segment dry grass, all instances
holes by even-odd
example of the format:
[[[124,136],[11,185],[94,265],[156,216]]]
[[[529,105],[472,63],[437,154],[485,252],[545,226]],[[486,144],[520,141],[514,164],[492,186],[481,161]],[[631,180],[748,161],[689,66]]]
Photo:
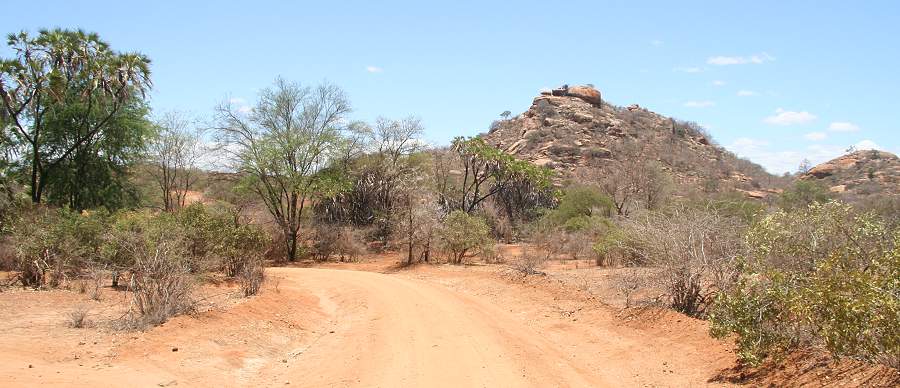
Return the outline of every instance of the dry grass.
[[[78,307],[68,313],[67,319],[66,323],[68,327],[73,328],[83,328],[89,326],[90,322],[87,318],[89,312],[89,308],[83,307]]]

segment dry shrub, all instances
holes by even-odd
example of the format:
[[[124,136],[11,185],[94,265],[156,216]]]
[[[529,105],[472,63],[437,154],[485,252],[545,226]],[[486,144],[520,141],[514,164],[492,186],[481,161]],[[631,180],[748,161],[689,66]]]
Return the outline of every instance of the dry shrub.
[[[194,282],[189,265],[184,259],[186,251],[183,241],[168,239],[161,239],[152,243],[140,240],[131,246],[135,261],[129,286],[132,293],[132,302],[129,327],[140,328],[162,324],[173,316],[190,312],[195,308],[192,293]]]
[[[85,307],[78,307],[68,313],[67,319],[66,323],[68,327],[73,328],[83,328],[90,325],[90,322],[87,318],[89,310]]]
[[[701,209],[676,208],[669,213],[652,212],[641,219],[631,220],[626,226],[629,246],[642,262],[659,269],[655,276],[661,287],[665,291],[670,307],[689,316],[704,316],[716,293],[729,285],[736,277],[735,261],[742,249],[741,226],[735,219],[721,216],[715,212]]]
[[[546,264],[547,257],[533,250],[523,246],[522,254],[513,264],[513,268],[526,275],[545,275],[545,273],[539,270]]]
[[[262,261],[258,259],[251,259],[244,262],[237,276],[243,295],[247,297],[257,294],[261,288],[266,279],[264,268]]]
[[[366,247],[363,241],[364,231],[349,227],[332,224],[320,224],[316,226],[315,235],[315,241],[313,245],[313,251],[315,259],[319,261],[326,261],[336,255],[341,262],[347,261],[353,262],[358,260],[359,256],[365,253]]]

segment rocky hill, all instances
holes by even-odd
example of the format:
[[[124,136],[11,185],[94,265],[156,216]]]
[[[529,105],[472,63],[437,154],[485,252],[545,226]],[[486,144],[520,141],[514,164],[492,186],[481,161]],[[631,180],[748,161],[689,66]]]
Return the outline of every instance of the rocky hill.
[[[900,195],[900,157],[889,152],[873,150],[863,150],[847,154],[816,166],[800,177],[802,179],[818,181],[829,187],[830,191],[840,194],[845,197],[860,196],[866,196],[874,194],[895,195]]]
[[[562,179],[586,176],[598,176],[639,163],[649,162],[658,163],[662,169],[668,171],[680,187],[708,191],[738,190],[754,197],[765,197],[781,184],[780,179],[765,172],[760,166],[739,158],[730,152],[715,144],[699,125],[659,115],[635,104],[625,108],[612,105],[602,101],[600,92],[590,86],[564,86],[550,91],[542,92],[527,111],[515,117],[494,123],[484,138],[490,143],[522,159],[554,169]],[[593,169],[601,174],[584,174]]]

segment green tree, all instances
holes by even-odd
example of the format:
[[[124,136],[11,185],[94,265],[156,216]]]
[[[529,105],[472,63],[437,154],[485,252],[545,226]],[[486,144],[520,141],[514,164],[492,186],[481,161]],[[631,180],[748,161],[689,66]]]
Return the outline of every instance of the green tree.
[[[571,220],[578,218],[589,218],[593,216],[610,217],[615,210],[615,207],[611,199],[595,187],[577,185],[567,188],[564,192],[560,200],[558,207],[548,214],[548,218],[556,225],[565,225]]]
[[[486,143],[483,139],[478,137],[470,138],[457,137],[453,141],[451,148],[460,158],[463,170],[461,181],[455,177],[451,178],[448,173],[439,184],[442,188],[440,192],[440,200],[448,209],[458,209],[471,213],[476,210],[483,201],[509,188],[525,179],[539,189],[544,189],[550,186],[551,171],[526,161],[519,160],[501,150]]]
[[[119,111],[109,119],[105,127],[103,136],[79,146],[71,153],[46,169],[45,195],[47,202],[61,206],[67,206],[74,210],[104,207],[111,210],[135,206],[140,198],[129,177],[130,170],[143,156],[146,140],[151,130],[149,121],[145,118],[150,110],[142,100],[134,98],[123,104]],[[48,144],[69,144],[76,140],[78,133],[71,129],[85,107],[77,102],[62,107],[58,113],[55,108],[44,117],[44,124],[47,129],[45,139]]]
[[[471,215],[461,210],[457,210],[450,213],[444,221],[440,235],[442,247],[449,255],[449,261],[454,264],[461,264],[467,254],[474,250],[478,250],[482,251],[489,249],[493,246],[493,241],[490,236],[490,229],[485,220],[479,217]]]
[[[22,149],[30,171],[30,188],[32,202],[39,203],[51,177],[51,170],[57,169],[64,163],[77,163],[86,159],[72,156],[81,153],[89,153],[110,134],[108,130],[115,117],[137,98],[142,99],[150,84],[149,59],[138,53],[122,53],[114,51],[96,34],[70,30],[41,30],[34,38],[25,32],[8,35],[8,45],[15,54],[14,58],[0,60],[0,95],[6,120],[11,122],[15,140]],[[108,159],[119,155],[106,155]]]
[[[343,166],[349,158],[351,145],[344,133],[346,116],[352,110],[343,91],[334,85],[323,84],[315,88],[304,87],[278,78],[273,87],[263,90],[255,107],[247,115],[229,102],[217,107],[217,126],[220,149],[229,157],[232,169],[243,175],[243,185],[259,196],[281,230],[285,240],[287,256],[292,262],[297,257],[300,227],[304,210],[310,201],[330,197],[350,186]]]

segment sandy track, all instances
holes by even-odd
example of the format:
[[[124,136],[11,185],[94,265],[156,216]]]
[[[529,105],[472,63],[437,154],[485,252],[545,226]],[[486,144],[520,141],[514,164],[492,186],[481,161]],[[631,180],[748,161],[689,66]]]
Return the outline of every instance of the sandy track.
[[[298,365],[286,374],[285,379],[312,386],[352,386],[413,387],[436,386],[456,387],[563,386],[594,386],[611,385],[599,372],[584,369],[566,359],[558,348],[538,333],[526,327],[499,307],[431,283],[368,272],[321,269],[290,269],[277,272],[291,277],[295,274],[302,278],[303,287],[317,290],[322,305],[334,310],[335,331],[324,336],[294,361]]]
[[[616,311],[573,295],[574,291],[539,276],[518,281],[504,278],[492,269],[426,266],[394,274],[337,269],[271,268],[266,271],[278,285],[251,299],[232,299],[238,303],[227,309],[180,317],[144,333],[64,328],[66,309],[87,297],[63,291],[0,293],[0,309],[10,313],[0,326],[0,380],[4,386],[117,386],[125,380],[139,386],[272,386],[333,387],[497,387],[707,386],[711,377],[734,362],[726,346],[706,336],[704,323],[670,313],[661,324],[635,324],[613,317]],[[112,295],[106,308],[116,307]]]

